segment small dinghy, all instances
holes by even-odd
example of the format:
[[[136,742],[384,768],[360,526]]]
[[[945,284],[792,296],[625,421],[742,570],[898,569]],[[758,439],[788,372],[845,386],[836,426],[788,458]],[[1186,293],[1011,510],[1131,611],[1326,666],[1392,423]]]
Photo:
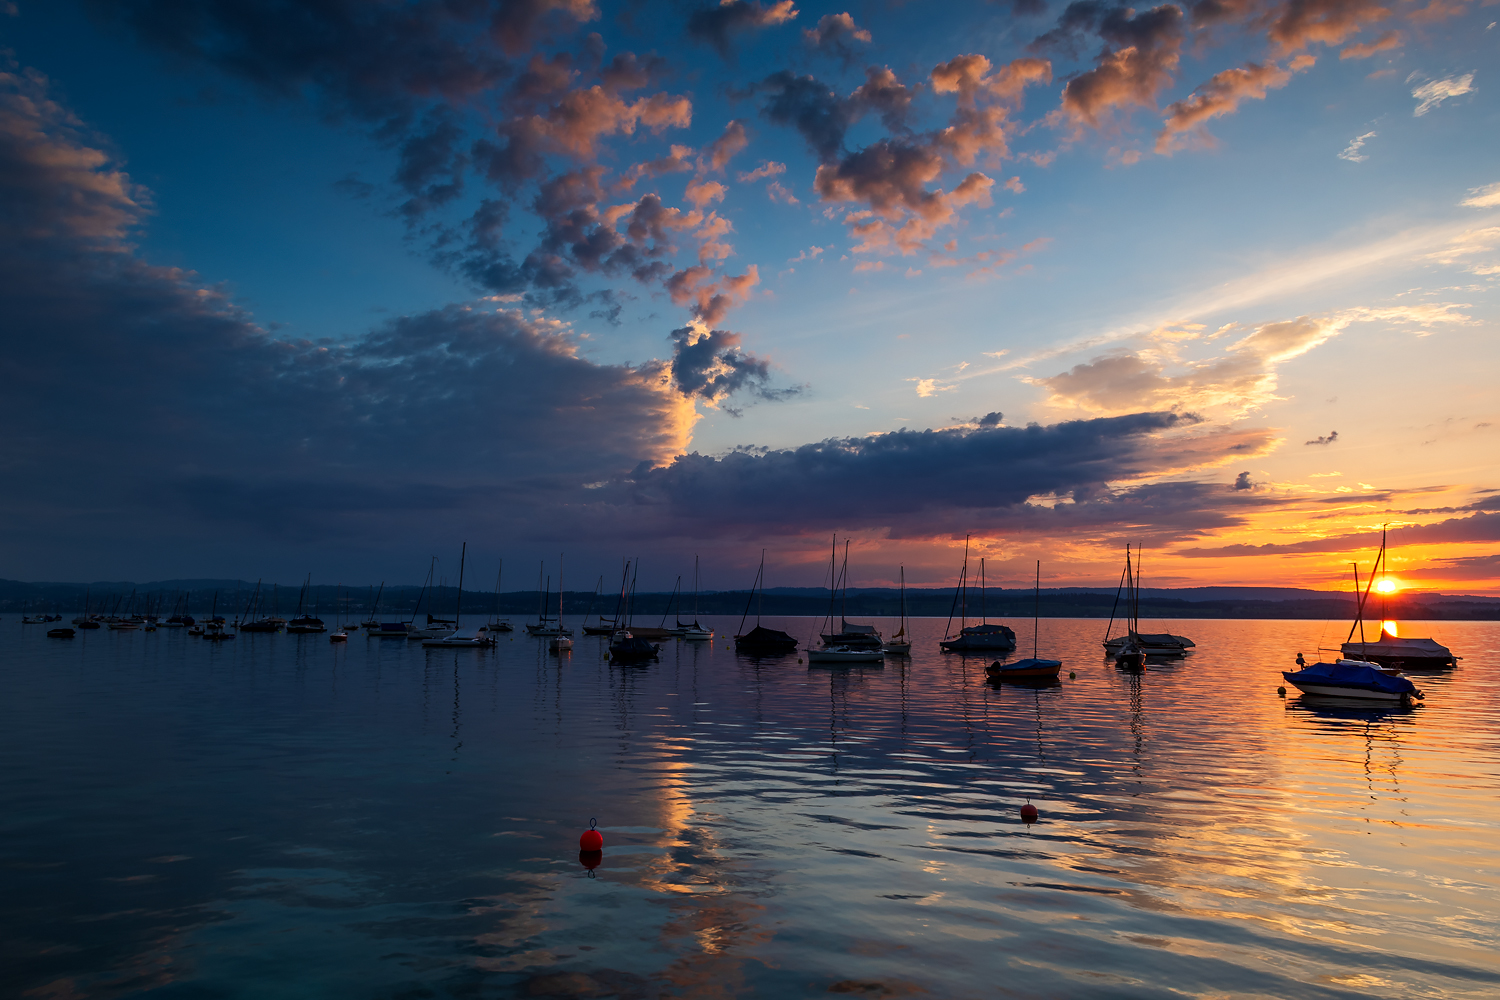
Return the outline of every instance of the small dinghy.
[[[51,638],[65,638],[70,639],[75,637],[75,629],[66,627],[48,629],[47,636]]]
[[[1283,672],[1284,679],[1305,694],[1396,702],[1420,699],[1424,696],[1405,675],[1383,671],[1380,666],[1372,662],[1340,658],[1333,663],[1319,662],[1308,665],[1295,672]]]
[[[1058,677],[1062,665],[1062,661],[1032,657],[1018,660],[1008,664],[996,661],[985,668],[986,677],[991,680],[1032,680]]]

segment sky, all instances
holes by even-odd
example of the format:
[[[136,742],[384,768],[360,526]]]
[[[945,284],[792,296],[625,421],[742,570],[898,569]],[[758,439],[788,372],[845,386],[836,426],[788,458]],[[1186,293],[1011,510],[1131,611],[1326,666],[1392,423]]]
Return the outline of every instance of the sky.
[[[36,580],[197,578],[420,582],[435,555],[451,582],[465,541],[472,572],[519,590],[537,568],[583,590],[638,556],[643,588],[668,589],[699,560],[704,589],[747,588],[764,551],[770,586],[826,583],[830,537],[848,538],[853,585],[952,585],[967,546],[994,586],[1066,585],[1113,585],[1128,541],[1145,546],[1145,585],[1347,588],[1390,530],[1389,572],[1407,589],[1500,595],[1500,350],[1496,346],[1500,268],[1500,5],[1493,0],[1212,0],[1134,8],[1098,0],[949,3],[635,0],[18,0],[0,3],[0,536],[0,577]]]

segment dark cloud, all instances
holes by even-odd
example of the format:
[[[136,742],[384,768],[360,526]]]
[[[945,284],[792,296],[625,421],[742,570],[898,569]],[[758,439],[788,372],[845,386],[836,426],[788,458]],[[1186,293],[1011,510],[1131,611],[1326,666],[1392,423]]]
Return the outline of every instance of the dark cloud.
[[[796,17],[797,13],[793,0],[778,0],[766,6],[756,0],[722,0],[718,4],[694,10],[689,16],[686,27],[689,37],[713,46],[724,59],[729,60],[733,57],[732,41],[734,37],[749,31],[780,25]]]
[[[421,217],[462,195],[469,161],[466,149],[468,143],[463,129],[445,113],[436,111],[431,113],[421,129],[409,133],[400,145],[398,165],[394,180],[408,197],[399,210],[408,218]]]
[[[697,326],[689,326],[672,331],[671,336],[675,343],[672,371],[675,385],[686,395],[717,401],[728,395],[747,390],[761,398],[778,399],[794,394],[797,390],[774,390],[769,387],[771,375],[769,363],[740,350],[740,335],[724,330],[712,330],[705,333]]]
[[[1421,569],[1403,569],[1400,574],[1403,579],[1433,579],[1443,581],[1457,580],[1464,581],[1491,580],[1500,579],[1500,554],[1436,559],[1435,565]]]
[[[1445,544],[1476,542],[1500,542],[1500,514],[1477,513],[1468,517],[1448,519],[1434,524],[1392,528],[1388,536],[1390,545]],[[1206,548],[1183,549],[1180,554],[1193,557],[1246,556],[1347,551],[1357,549],[1372,549],[1381,545],[1381,532],[1372,531],[1289,543],[1245,544]]]
[[[86,6],[105,22],[124,25],[146,42],[182,58],[206,64],[285,98],[316,90],[332,110],[382,121],[432,99],[459,101],[492,88],[510,72],[502,50],[522,51],[547,9],[582,10],[591,5],[561,0],[514,0],[496,5],[419,0],[272,0],[250,3],[229,0],[85,0]],[[482,42],[490,26],[499,48]]]
[[[999,411],[992,411],[979,418],[975,421],[979,427],[986,428],[999,426],[1004,417],[1003,413]]]
[[[49,100],[40,79],[0,75],[0,311],[0,381],[0,421],[22,431],[5,436],[0,501],[9,541],[35,549],[63,538],[96,539],[123,524],[166,545],[187,545],[220,531],[253,531],[238,541],[389,536],[413,511],[454,512],[474,522],[548,508],[558,496],[627,472],[642,461],[666,461],[686,443],[693,416],[665,365],[600,365],[581,357],[575,337],[563,323],[490,305],[456,306],[394,320],[349,343],[285,339],[260,328],[220,291],[202,287],[191,274],[142,262],[127,243],[144,210],[139,192],[67,111]],[[57,460],[88,448],[87,461]]]
[[[1245,471],[1238,474],[1230,489],[1235,491],[1252,490],[1255,488],[1255,484],[1251,481],[1249,472]]]
[[[1097,128],[1103,115],[1116,108],[1156,107],[1159,95],[1174,82],[1173,74],[1178,66],[1183,38],[1183,15],[1179,7],[1163,5],[1138,14],[1132,8],[1116,7],[1102,12],[1090,11],[1080,13],[1107,44],[1095,67],[1069,81],[1063,92],[1063,108],[1078,121]],[[1073,4],[1064,12],[1064,19],[1080,4]]]
[[[762,114],[775,123],[795,128],[822,162],[829,162],[837,158],[842,151],[845,133],[858,116],[858,110],[828,86],[810,75],[798,76],[784,69],[766,78],[759,87],[770,95],[762,109]]]
[[[848,12],[823,15],[814,27],[805,30],[802,34],[807,45],[821,52],[837,57],[847,65],[857,56],[857,50],[853,43],[869,44],[872,40],[871,33],[866,29],[860,28]]]
[[[1304,445],[1317,446],[1325,446],[1333,443],[1338,440],[1338,433],[1335,429],[1325,436],[1320,436],[1312,440],[1306,441]]]
[[[1021,428],[992,427],[898,432],[867,437],[831,439],[788,450],[737,452],[717,458],[695,454],[680,456],[664,467],[638,469],[629,479],[604,490],[606,502],[645,506],[686,529],[695,524],[716,524],[727,530],[744,527],[800,533],[833,525],[887,528],[905,534],[940,535],[950,513],[972,518],[975,511],[1031,518],[1039,512],[1026,510],[1028,500],[1038,495],[1069,497],[1085,502],[1112,503],[1108,482],[1164,472],[1241,442],[1236,432],[1217,432],[1171,444],[1167,441],[1193,424],[1178,414],[1152,413]],[[1086,512],[1076,510],[1067,515],[1040,514],[1048,518],[1070,516],[1092,521]]]

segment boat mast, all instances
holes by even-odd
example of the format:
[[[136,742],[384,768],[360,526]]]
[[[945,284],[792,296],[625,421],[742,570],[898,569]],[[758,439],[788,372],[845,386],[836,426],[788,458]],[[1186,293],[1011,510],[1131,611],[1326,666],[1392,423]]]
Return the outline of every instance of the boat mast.
[[[560,552],[559,559],[559,597],[557,623],[558,630],[562,629],[563,582],[563,559],[564,553]]]
[[[967,573],[967,561],[969,549],[970,535],[966,535],[965,550],[963,568],[961,576],[961,603],[960,607],[961,617],[961,632],[966,626]]]
[[[981,602],[982,624],[987,624],[986,584],[985,577],[985,558],[981,556]]]
[[[460,573],[455,615],[455,631],[457,629],[461,615],[462,589],[463,585],[464,569],[466,554],[466,542],[464,542],[461,551]]]
[[[1034,645],[1033,658],[1037,658],[1038,654],[1039,612],[1039,571],[1040,563],[1037,559],[1036,568],[1035,588],[1034,593],[1035,597],[1034,616]]]
[[[906,605],[904,587],[904,563],[899,568],[900,578],[900,610],[901,618],[899,635],[903,638],[905,637],[906,615]]]
[[[840,631],[847,631],[847,592],[848,582],[847,569],[849,541],[846,537],[844,558],[840,573],[840,579],[842,586],[842,596],[840,609],[841,623]]]

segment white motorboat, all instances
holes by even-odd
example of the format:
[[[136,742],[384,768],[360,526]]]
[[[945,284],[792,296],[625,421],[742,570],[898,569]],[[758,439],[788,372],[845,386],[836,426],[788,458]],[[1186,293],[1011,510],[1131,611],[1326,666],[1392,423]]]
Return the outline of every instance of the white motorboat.
[[[423,648],[482,648],[496,645],[496,640],[486,632],[475,630],[465,630],[442,637],[424,640],[422,644]]]
[[[1423,698],[1422,692],[1404,675],[1382,669],[1377,663],[1361,660],[1340,658],[1333,663],[1320,662],[1304,666],[1296,672],[1283,671],[1283,678],[1306,694],[1312,695],[1393,702],[1409,701]]]
[[[573,640],[571,636],[565,635],[550,638],[549,645],[549,651],[556,653],[570,652],[573,648]]]

